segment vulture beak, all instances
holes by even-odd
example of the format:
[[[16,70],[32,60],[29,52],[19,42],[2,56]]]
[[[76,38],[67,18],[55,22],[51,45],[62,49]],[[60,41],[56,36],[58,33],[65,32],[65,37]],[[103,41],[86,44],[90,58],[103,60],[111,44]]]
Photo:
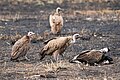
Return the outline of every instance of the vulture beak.
[[[82,36],[81,35],[77,35],[76,38],[77,39],[81,38]]]

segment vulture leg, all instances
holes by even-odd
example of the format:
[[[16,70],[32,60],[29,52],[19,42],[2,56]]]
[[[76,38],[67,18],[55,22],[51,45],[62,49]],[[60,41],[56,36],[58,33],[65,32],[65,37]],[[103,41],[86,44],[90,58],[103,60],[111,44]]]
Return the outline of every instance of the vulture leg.
[[[57,26],[57,34],[60,35],[61,34],[60,30],[61,32],[61,27]]]
[[[56,26],[54,24],[51,28],[51,32],[54,34],[56,34]]]
[[[55,62],[58,61],[59,51],[60,50],[56,50],[53,54],[53,55]]]

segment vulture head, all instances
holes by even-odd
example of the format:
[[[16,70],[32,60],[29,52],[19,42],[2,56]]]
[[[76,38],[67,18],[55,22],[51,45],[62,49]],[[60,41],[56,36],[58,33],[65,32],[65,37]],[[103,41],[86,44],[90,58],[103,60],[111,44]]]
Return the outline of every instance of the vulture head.
[[[28,32],[27,36],[31,37],[31,36],[35,34],[36,33],[30,32]]]
[[[59,12],[63,11],[59,6],[56,10],[57,13],[61,13]]]
[[[72,38],[73,38],[71,42],[71,43],[75,43],[77,41],[75,40],[81,37],[80,34],[74,34]]]
[[[100,52],[105,53],[106,53],[110,51],[110,49],[106,47],[106,48],[101,49]]]

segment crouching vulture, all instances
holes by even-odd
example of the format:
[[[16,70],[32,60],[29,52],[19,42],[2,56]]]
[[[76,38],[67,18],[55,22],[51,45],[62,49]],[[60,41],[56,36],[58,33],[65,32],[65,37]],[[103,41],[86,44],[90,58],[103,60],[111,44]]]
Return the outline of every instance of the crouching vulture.
[[[104,48],[102,49],[98,50],[92,49],[94,50],[88,50],[84,51],[77,55],[71,60],[69,61],[72,63],[83,63],[91,65],[97,65],[105,61],[107,61],[109,63],[113,63],[113,59],[110,57],[104,54],[106,53],[110,50],[108,48]]]
[[[31,36],[35,34],[36,33],[30,32],[28,32],[28,34],[22,37],[22,38],[15,42],[16,43],[12,46],[11,59],[12,60],[18,60],[18,58],[23,57],[25,57],[26,60],[29,60],[26,56],[27,51],[30,49],[30,44]]]
[[[61,14],[62,9],[59,7],[58,7],[55,12],[56,13],[51,14],[49,17],[49,21],[51,29],[51,33],[55,34],[59,34],[60,33],[63,26],[63,18]]]
[[[58,59],[58,55],[61,55],[63,58],[63,53],[66,49],[71,43],[75,43],[77,38],[81,37],[80,36],[79,34],[74,34],[73,36],[61,37],[54,38],[49,40],[45,42],[46,45],[42,48],[41,49],[40,56],[41,56],[40,60],[42,60],[45,56],[46,55],[53,55],[55,61],[59,60]]]

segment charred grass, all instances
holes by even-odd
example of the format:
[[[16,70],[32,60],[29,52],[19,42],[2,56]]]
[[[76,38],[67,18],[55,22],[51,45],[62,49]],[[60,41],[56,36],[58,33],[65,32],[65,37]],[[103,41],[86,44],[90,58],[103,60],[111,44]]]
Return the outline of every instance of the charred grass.
[[[116,3],[116,0],[111,0],[110,2],[108,0],[76,0],[74,1],[73,2],[71,1],[71,4],[73,6],[69,7],[69,5],[67,5],[65,6],[65,3],[68,4],[67,2],[64,2],[64,0],[58,0],[58,2],[55,1],[54,0],[48,0],[48,2],[47,1],[45,1],[44,2],[42,0],[35,0],[36,2],[33,1],[32,0],[19,0],[19,1],[11,0],[12,2],[6,1],[0,2],[0,4],[2,4],[0,10],[2,11],[0,12],[0,78],[1,80],[44,80],[45,79],[51,79],[51,80],[119,80],[120,78],[120,33],[119,21],[120,21],[120,12],[117,6],[117,5],[119,5],[119,0],[118,3]],[[51,5],[47,3],[51,3],[52,4],[52,2],[61,4],[60,6],[65,9],[63,16],[64,17],[64,26],[61,35],[58,36],[68,36],[68,35],[73,35],[74,33],[78,33],[81,34],[81,38],[73,45],[67,48],[67,50],[65,51],[64,57],[65,57],[65,59],[60,59],[58,62],[55,63],[52,62],[52,57],[48,56],[45,57],[46,58],[41,61],[39,60],[39,52],[40,52],[40,49],[44,44],[43,44],[44,40],[46,40],[52,37],[56,37],[55,36],[48,33],[50,32],[50,28],[48,23],[48,16],[54,8],[56,8],[58,5]],[[114,63],[109,65],[101,65],[101,66],[87,66],[82,64],[71,64],[71,63],[69,63],[69,60],[72,59],[74,55],[78,54],[80,52],[87,49],[99,49],[104,47],[109,47],[111,51],[107,55],[111,56],[114,59]],[[25,35],[28,31],[34,31],[36,34],[35,36],[33,36],[33,40],[31,41],[32,44],[31,46],[32,48],[30,50],[27,55],[31,59],[29,63],[28,61],[13,62],[9,60],[10,58],[11,47],[14,44],[14,42],[21,38],[22,36]],[[89,3],[93,3],[94,4],[94,6],[90,6]],[[98,3],[98,5],[104,5],[99,7],[95,4]],[[110,7],[106,8],[106,5],[108,5]],[[5,5],[9,3],[11,3],[10,5]],[[113,4],[113,6],[111,6],[109,4]],[[109,2],[109,4],[107,4],[107,1]],[[84,6],[86,6],[87,5],[86,9]],[[80,4],[77,4],[79,2]],[[94,6],[97,6],[97,7],[94,7]],[[46,4],[48,4],[47,6]],[[116,6],[114,6],[116,4]],[[36,6],[37,3],[37,6]],[[52,7],[49,7],[52,6]],[[86,3],[87,2],[87,4]]]

